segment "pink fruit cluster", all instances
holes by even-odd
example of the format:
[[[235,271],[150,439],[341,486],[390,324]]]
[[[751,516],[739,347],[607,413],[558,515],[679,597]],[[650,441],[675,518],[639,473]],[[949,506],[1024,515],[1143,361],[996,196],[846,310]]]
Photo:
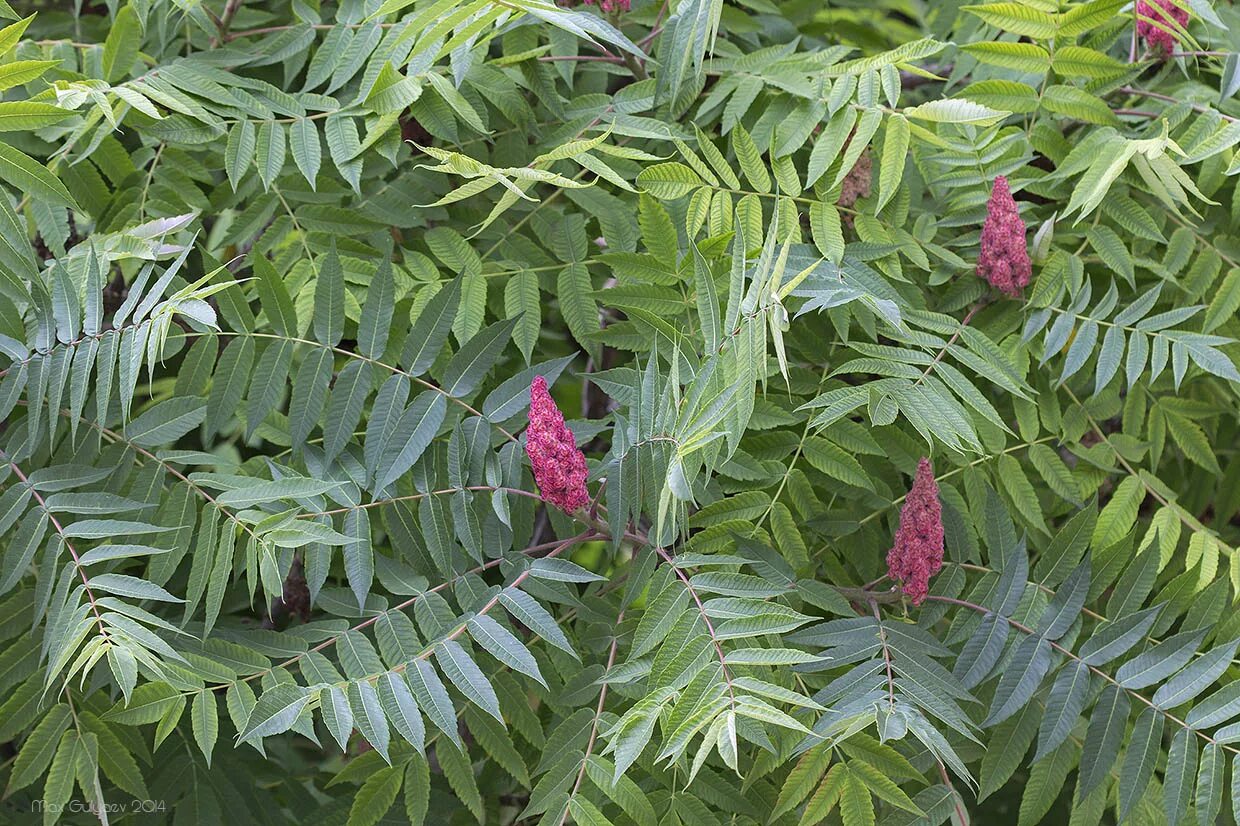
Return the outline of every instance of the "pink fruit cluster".
[[[606,13],[610,13],[614,11],[629,11],[631,6],[631,0],[600,0],[598,4],[602,11]],[[593,5],[596,0],[583,0],[587,4]]]
[[[1172,0],[1154,0],[1150,2],[1139,0],[1134,4],[1137,17],[1137,33],[1145,42],[1151,51],[1162,54],[1167,54],[1175,50],[1178,40],[1171,30],[1178,28],[1172,25],[1172,20],[1180,29],[1187,25],[1189,17],[1187,8],[1182,7]]]
[[[891,579],[900,583],[903,593],[917,606],[928,596],[928,582],[941,569],[944,549],[944,533],[937,485],[930,460],[923,458],[919,462],[912,487],[901,510],[900,521],[893,546],[887,556],[888,574]]]
[[[530,459],[535,480],[544,500],[571,514],[586,507],[590,501],[586,485],[588,472],[584,455],[577,447],[573,435],[565,423],[563,415],[549,393],[545,377],[535,376],[530,388],[529,425],[526,434],[526,452]]]
[[[1011,296],[1017,296],[1030,281],[1032,268],[1026,245],[1026,229],[1020,217],[1016,203],[1011,194],[1007,179],[999,175],[995,180],[987,208],[987,214],[981,235],[981,247],[976,273],[994,287]]]

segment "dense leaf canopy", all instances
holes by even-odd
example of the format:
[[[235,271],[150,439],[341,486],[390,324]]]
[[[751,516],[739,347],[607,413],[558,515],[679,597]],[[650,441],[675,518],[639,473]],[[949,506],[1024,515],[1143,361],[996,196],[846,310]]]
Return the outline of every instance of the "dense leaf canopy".
[[[1239,811],[1240,475],[1240,11],[1208,0],[832,0],[93,0],[0,3],[0,785],[0,821],[17,823],[754,825],[1229,824]]]

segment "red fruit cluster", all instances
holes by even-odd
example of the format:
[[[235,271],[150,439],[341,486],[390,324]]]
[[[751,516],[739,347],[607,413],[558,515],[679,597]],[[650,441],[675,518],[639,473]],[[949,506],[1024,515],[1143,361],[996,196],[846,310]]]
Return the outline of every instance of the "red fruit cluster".
[[[998,176],[995,180],[987,208],[987,214],[981,235],[981,247],[976,273],[994,287],[1011,296],[1017,296],[1030,281],[1032,268],[1026,245],[1026,229],[1020,217],[1016,203],[1011,194],[1006,177]]]
[[[893,546],[887,556],[888,574],[891,579],[900,583],[904,594],[917,606],[927,597],[929,579],[941,569],[944,549],[944,536],[938,490],[930,461],[924,457],[919,462],[912,487],[907,496],[901,512],[900,521]]]
[[[614,11],[629,11],[631,6],[631,0],[601,0],[598,4],[602,11],[606,13],[610,13]],[[593,5],[596,0],[584,0],[585,3]]]
[[[589,498],[586,483],[588,473],[584,454],[577,447],[573,435],[565,423],[563,415],[549,393],[545,378],[536,375],[530,387],[529,425],[526,434],[526,452],[530,459],[535,479],[544,500],[570,514],[588,506]]]
[[[1139,1],[1134,5],[1137,16],[1137,33],[1145,42],[1151,51],[1162,54],[1171,53],[1177,44],[1177,38],[1169,29],[1173,30],[1178,27],[1172,25],[1172,20],[1180,29],[1188,25],[1189,11],[1171,0],[1155,0],[1151,2]]]

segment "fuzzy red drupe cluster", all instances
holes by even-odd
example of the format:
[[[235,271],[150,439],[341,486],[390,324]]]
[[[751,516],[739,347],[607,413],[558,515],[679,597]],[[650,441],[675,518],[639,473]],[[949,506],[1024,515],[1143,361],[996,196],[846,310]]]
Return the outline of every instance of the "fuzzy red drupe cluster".
[[[601,10],[605,13],[610,13],[614,11],[619,11],[626,12],[630,10],[631,4],[631,0],[599,0],[598,4]],[[585,4],[593,5],[596,0],[584,0]]]
[[[577,447],[572,433],[565,423],[563,415],[549,393],[545,378],[536,375],[530,387],[529,425],[526,434],[526,452],[530,459],[535,479],[544,500],[570,514],[588,506],[589,498],[586,483],[588,473],[584,454]]]
[[[1026,229],[1010,191],[1007,179],[999,175],[995,180],[990,198],[987,205],[987,214],[981,235],[981,248],[976,272],[992,286],[1010,296],[1017,296],[1029,282],[1032,274],[1032,267],[1026,244]]]
[[[1134,5],[1137,16],[1137,33],[1145,42],[1151,51],[1161,54],[1168,54],[1175,50],[1178,39],[1172,32],[1177,28],[1185,28],[1189,19],[1189,11],[1172,0],[1154,0],[1150,2],[1139,1]]]
[[[887,556],[889,578],[900,583],[904,594],[917,606],[927,597],[929,579],[941,569],[944,549],[944,534],[937,484],[930,461],[923,457],[919,462],[912,487],[901,510],[900,521],[893,546]]]

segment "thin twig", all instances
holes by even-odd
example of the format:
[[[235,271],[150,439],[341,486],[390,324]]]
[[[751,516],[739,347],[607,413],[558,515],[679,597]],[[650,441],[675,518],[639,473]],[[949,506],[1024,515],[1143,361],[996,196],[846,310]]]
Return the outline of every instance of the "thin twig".
[[[1185,103],[1192,109],[1199,113],[1214,113],[1225,120],[1235,122],[1237,118],[1227,115],[1211,107],[1201,104],[1180,100],[1171,96],[1146,90],[1139,89],[1131,86],[1124,86],[1116,90],[1117,93],[1142,97],[1174,104]]]
[[[242,4],[243,0],[227,0],[224,10],[219,20],[218,27],[218,32],[211,42],[212,49],[216,47],[227,40],[229,29],[234,18]]]
[[[383,617],[392,613],[403,611],[428,594],[442,591],[465,577],[478,574],[499,566],[505,559],[501,558],[489,561],[457,575],[423,591],[398,604],[354,625],[346,631],[331,637],[301,653],[268,668],[239,678],[233,681],[210,686],[207,690],[226,689],[236,682],[248,682],[298,662],[309,653],[321,651],[335,644],[350,631],[360,631],[376,623]],[[590,530],[569,539],[526,548],[520,553],[527,554],[538,552],[550,547],[552,551],[547,556],[555,556],[573,544],[593,538],[596,532]],[[514,587],[524,580],[529,574],[528,568],[508,587]],[[484,609],[480,609],[476,614],[484,613],[492,607],[498,595]],[[453,639],[459,635],[465,624],[461,628],[445,639]]]
[[[886,631],[883,625],[882,618],[876,599],[870,597],[869,601],[875,619],[878,624],[880,643],[882,647],[887,676],[889,709],[895,708],[895,691],[893,670],[891,654],[887,639]]]
[[[731,675],[726,663],[726,656],[710,619],[696,590],[684,572],[676,565],[672,556],[663,548],[656,545],[654,547],[657,554],[669,564],[677,577],[685,587],[696,605],[698,613],[703,621],[714,646],[719,660],[722,673],[734,707],[736,698]]]
[[[624,62],[623,58],[616,56],[594,55],[544,55],[535,59],[540,62],[555,62],[559,61],[574,62],[603,62],[619,64]]]
[[[1109,683],[1123,690],[1138,701],[1161,714],[1182,728],[1189,730],[1208,743],[1240,756],[1240,750],[1214,739],[1204,732],[1191,726],[1183,720],[1158,706],[1139,692],[1133,689],[1126,688],[1116,679],[1098,667],[1086,663],[1083,659],[1066,647],[1053,640],[1047,640],[1050,647],[1072,660],[1085,665],[1090,671]],[[931,594],[927,596],[927,600],[964,607],[979,613],[986,614],[996,613],[990,608],[961,599]],[[999,614],[1010,626],[1029,636],[1036,636],[1037,632],[1032,628],[1012,618]]]
[[[623,59],[625,65],[632,73],[636,80],[640,81],[648,79],[648,75],[644,67],[632,53],[624,52]]]
[[[662,32],[663,28],[661,24],[668,10],[669,2],[668,0],[663,1],[652,25],[651,30],[637,45],[644,51],[651,42]]]
[[[34,486],[30,484],[27,476],[16,463],[10,460],[8,464],[21,483],[28,487],[37,504],[47,517],[62,542],[70,554],[84,587],[85,594],[94,615],[101,634],[105,639],[109,638],[106,627],[102,619],[95,596],[80,557],[66,536],[64,528],[47,504],[45,499]]]
[[[915,385],[922,382],[942,360],[945,355],[956,341],[973,318],[987,303],[979,302],[973,305],[961,321],[959,326],[939,351],[920,377],[916,380]]]
[[[600,723],[610,683],[603,682],[597,704],[589,738],[583,754],[581,766],[573,786],[568,796],[570,803],[579,791],[587,768],[588,762],[596,742]],[[617,653],[619,638],[618,632],[611,643],[604,674],[613,667]],[[564,826],[570,813],[567,805],[560,821],[560,826]],[[615,627],[619,626],[623,620],[625,612],[622,610],[616,618]]]

